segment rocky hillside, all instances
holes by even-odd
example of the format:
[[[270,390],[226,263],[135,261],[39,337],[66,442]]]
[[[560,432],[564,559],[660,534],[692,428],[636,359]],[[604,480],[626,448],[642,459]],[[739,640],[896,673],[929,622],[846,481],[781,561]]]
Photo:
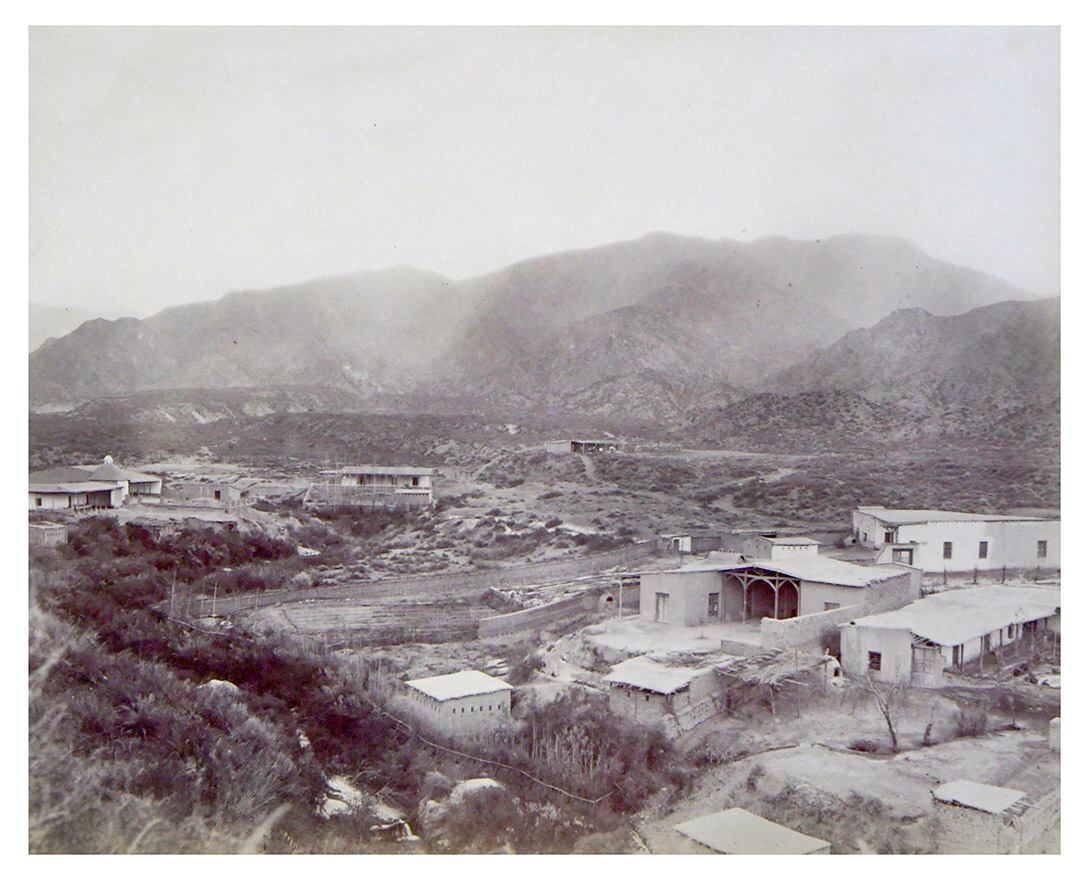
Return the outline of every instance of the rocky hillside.
[[[30,399],[37,404],[77,403],[108,395],[173,388],[218,389],[290,385],[340,389],[365,401],[438,401],[451,412],[462,399],[471,411],[543,407],[671,421],[692,407],[725,403],[834,341],[847,331],[870,325],[897,308],[921,308],[934,314],[953,314],[1001,300],[1027,299],[1029,295],[989,276],[934,260],[906,242],[881,237],[843,236],[812,242],[772,239],[743,243],[654,234],[638,240],[537,258],[479,278],[454,282],[431,273],[406,268],[325,279],[272,290],[236,292],[216,301],[171,309],[144,320],[89,321],[64,338],[48,341],[30,356]]]
[[[852,392],[868,400],[893,404],[923,415],[949,414],[961,406],[1004,410],[1026,404],[1049,405],[1060,397],[1060,318],[1058,298],[1027,302],[1003,302],[951,316],[938,316],[919,308],[896,311],[870,328],[854,331],[765,381],[764,388],[781,394],[833,390]]]

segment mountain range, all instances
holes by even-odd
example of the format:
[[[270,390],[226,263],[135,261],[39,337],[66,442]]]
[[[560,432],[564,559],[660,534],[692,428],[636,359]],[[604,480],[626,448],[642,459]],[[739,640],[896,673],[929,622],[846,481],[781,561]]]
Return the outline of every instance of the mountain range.
[[[656,233],[640,239],[531,259],[463,282],[409,267],[333,277],[280,288],[229,293],[219,300],[171,308],[145,319],[89,320],[65,336],[45,341],[30,357],[31,404],[81,406],[103,398],[125,398],[130,407],[185,420],[206,398],[193,390],[233,391],[226,411],[198,416],[212,418],[273,410],[431,409],[436,400],[446,410],[571,411],[677,424],[711,435],[713,424],[756,395],[767,402],[828,393],[854,413],[882,407],[889,422],[947,417],[979,406],[1003,415],[1023,406],[1059,406],[1059,306],[985,274],[937,260],[903,239],[849,234],[808,242],[775,237],[741,244]]]

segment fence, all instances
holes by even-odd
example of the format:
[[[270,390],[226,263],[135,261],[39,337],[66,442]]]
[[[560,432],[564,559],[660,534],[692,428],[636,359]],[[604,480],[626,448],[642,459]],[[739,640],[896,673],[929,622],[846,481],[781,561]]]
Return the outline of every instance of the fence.
[[[228,614],[277,604],[309,600],[343,600],[420,595],[438,592],[531,584],[597,573],[611,567],[651,556],[655,550],[654,543],[646,541],[614,550],[588,556],[490,570],[384,579],[337,586],[268,591],[216,598],[196,597],[186,601],[186,613],[191,615]]]

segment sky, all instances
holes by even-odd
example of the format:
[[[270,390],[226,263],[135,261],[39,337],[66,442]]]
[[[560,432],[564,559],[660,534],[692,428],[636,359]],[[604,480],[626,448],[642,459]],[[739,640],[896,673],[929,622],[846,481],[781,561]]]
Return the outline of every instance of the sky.
[[[744,240],[773,235],[810,239],[851,232],[904,236],[935,256],[994,274],[1037,294],[1059,292],[1059,30],[1054,28],[31,28],[30,51],[30,301],[140,317],[173,305],[339,273],[409,264],[459,279],[541,254],[639,237],[652,231]]]

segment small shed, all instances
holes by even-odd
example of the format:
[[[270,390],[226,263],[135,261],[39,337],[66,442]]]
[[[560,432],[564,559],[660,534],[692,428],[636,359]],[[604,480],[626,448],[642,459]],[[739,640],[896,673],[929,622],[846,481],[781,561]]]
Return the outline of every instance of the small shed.
[[[719,853],[737,855],[780,855],[829,854],[832,848],[829,842],[800,833],[740,808],[732,808],[687,821],[675,826],[675,830],[709,850]]]
[[[935,808],[935,826],[937,851],[944,854],[983,854],[1012,853],[1021,851],[1021,820],[1031,806],[1029,799],[1024,791],[959,779],[941,785],[932,792]]]
[[[454,673],[407,681],[405,685],[408,698],[407,708],[419,723],[432,732],[458,739],[472,739],[488,737],[509,724],[511,719],[511,694],[515,688],[500,679],[477,670],[464,670]]]
[[[66,526],[58,523],[44,522],[31,522],[29,526],[29,544],[36,546],[55,546],[67,543],[68,535]]]

